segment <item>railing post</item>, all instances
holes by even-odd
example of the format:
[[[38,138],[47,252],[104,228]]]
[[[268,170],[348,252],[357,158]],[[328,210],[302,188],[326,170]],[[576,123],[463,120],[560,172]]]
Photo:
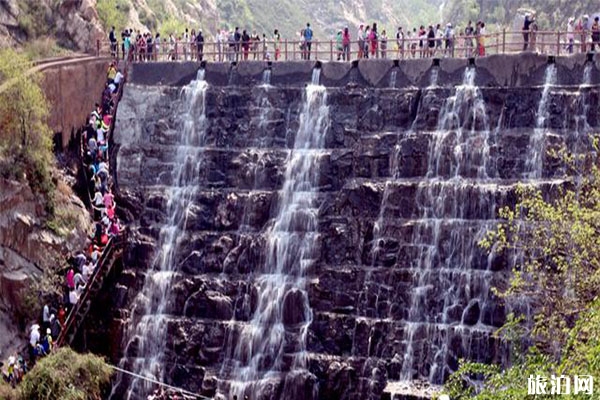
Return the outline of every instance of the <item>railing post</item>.
[[[285,60],[288,61],[288,41],[287,37],[284,41],[284,46]]]
[[[502,53],[504,54],[506,51],[506,28],[503,28],[502,37]]]
[[[97,39],[96,44],[96,56],[99,57],[100,55],[100,39]]]
[[[557,50],[556,55],[559,56],[560,54],[560,40],[561,34],[560,29],[557,33]]]

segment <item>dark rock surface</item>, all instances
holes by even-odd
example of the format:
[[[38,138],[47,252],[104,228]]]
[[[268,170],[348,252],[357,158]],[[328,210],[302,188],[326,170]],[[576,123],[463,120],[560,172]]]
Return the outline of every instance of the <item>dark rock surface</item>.
[[[498,208],[515,203],[515,184],[525,176],[529,139],[534,129],[546,59],[534,55],[526,60],[508,56],[477,59],[477,78],[487,113],[487,124],[476,122],[472,130],[462,130],[461,142],[472,157],[460,167],[460,185],[451,180],[458,133],[451,130],[439,146],[437,180],[428,176],[444,101],[455,93],[451,84],[460,81],[467,61],[440,62],[440,74],[450,85],[426,89],[417,83],[428,81],[430,60],[414,60],[415,69],[408,68],[409,62],[379,62],[376,69],[360,62],[356,68],[324,64],[323,80],[345,84],[327,89],[331,121],[320,161],[319,232],[316,260],[307,273],[307,291],[314,316],[307,337],[309,368],[318,381],[318,399],[380,399],[388,383],[406,377],[405,359],[409,352],[416,361],[408,378],[434,377],[437,383],[457,367],[460,357],[484,362],[503,361],[504,349],[490,334],[505,321],[505,308],[488,290],[505,279],[510,266],[504,256],[490,257],[476,245],[476,239],[496,224]],[[274,63],[271,88],[253,86],[261,68],[207,64],[207,127],[200,182],[179,254],[168,307],[166,357],[172,365],[169,381],[190,390],[213,394],[221,378],[227,340],[234,341],[252,316],[258,297],[253,274],[265,260],[265,230],[275,211],[284,178],[285,161],[297,130],[305,83],[309,81],[314,63]],[[132,299],[141,286],[146,269],[152,261],[160,226],[166,220],[166,190],[172,179],[173,141],[180,87],[156,85],[161,65],[136,66],[119,108],[115,135],[118,194],[134,234],[124,257],[120,285],[128,288],[118,299],[116,320],[127,320]],[[582,95],[588,104],[586,117],[591,126],[598,126],[600,90],[594,85],[583,88],[564,86],[551,91],[546,144],[577,144],[576,117],[582,114]],[[561,166],[549,156],[544,156],[542,177],[534,182],[550,196],[563,184]],[[558,61],[558,81],[571,86],[582,74],[582,60]],[[285,325],[294,326],[304,319],[298,308],[303,293],[291,291],[284,301]],[[160,80],[176,86],[196,75],[192,64],[171,64],[174,70]],[[437,246],[432,268],[424,272],[421,268],[426,246]],[[384,88],[389,68],[398,69],[398,89]],[[424,293],[421,315],[411,315],[417,289]],[[440,222],[432,225],[424,213],[429,208],[435,208]],[[484,140],[490,141],[485,163],[477,157]],[[237,67],[236,85],[227,85],[226,78]],[[433,285],[417,287],[423,272]],[[305,383],[311,377],[289,377]],[[481,164],[488,179],[481,179]]]

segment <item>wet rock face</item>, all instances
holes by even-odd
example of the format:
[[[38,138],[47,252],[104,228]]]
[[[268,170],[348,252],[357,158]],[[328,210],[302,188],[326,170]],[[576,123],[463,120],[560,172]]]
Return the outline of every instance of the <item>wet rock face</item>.
[[[445,101],[455,92],[452,88],[374,89],[351,86],[328,89],[331,122],[325,134],[325,148],[319,162],[319,237],[305,282],[313,316],[307,337],[309,376],[291,376],[272,385],[264,399],[277,399],[287,381],[311,399],[311,379],[317,379],[318,399],[379,399],[390,380],[425,378],[439,383],[457,368],[460,357],[485,362],[501,361],[505,350],[490,334],[505,321],[505,309],[488,289],[504,281],[510,266],[504,256],[489,257],[475,242],[495,224],[498,208],[515,203],[515,182],[525,176],[529,142],[541,93],[541,88],[480,88],[488,119],[449,128],[442,137],[438,128]],[[265,231],[276,214],[287,158],[294,139],[303,98],[302,87],[209,86],[206,99],[207,143],[201,154],[200,182],[176,259],[178,270],[171,284],[166,355],[170,366],[168,380],[178,386],[212,395],[221,384],[228,342],[235,343],[243,325],[251,319],[259,298],[253,274],[265,261]],[[117,313],[126,321],[131,302],[155,253],[159,230],[166,218],[167,188],[172,181],[174,142],[179,88],[129,85],[120,106],[115,137],[118,190],[133,232],[125,258],[122,283],[130,288]],[[583,113],[580,101],[583,92],[589,106],[585,109],[588,124],[597,125],[599,90],[594,87],[566,87],[551,93],[547,145],[577,143],[576,116]],[[283,303],[284,323],[289,333],[307,317],[302,313],[303,293],[290,290]],[[563,172],[556,160],[544,155],[542,179],[536,182],[548,195],[557,190]],[[469,121],[469,110],[458,110],[460,121]],[[295,337],[290,333],[289,348],[293,350]],[[458,149],[467,155],[458,162]]]

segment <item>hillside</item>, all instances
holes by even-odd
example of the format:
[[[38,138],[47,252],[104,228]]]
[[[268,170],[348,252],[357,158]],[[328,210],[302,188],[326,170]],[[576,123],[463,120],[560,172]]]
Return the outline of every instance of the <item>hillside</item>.
[[[91,52],[96,48],[96,39],[103,37],[103,31],[98,18],[95,0],[83,0],[79,1],[69,0],[0,0],[0,48],[8,45],[21,47],[36,41],[49,41],[57,47],[73,50]],[[34,52],[36,58],[44,57],[42,49],[36,48]]]
[[[182,0],[98,0],[98,11],[105,28],[115,25],[118,29],[128,26],[136,29],[145,27],[151,30],[159,29],[164,32],[179,31],[185,27],[214,32],[219,28],[230,28],[237,26],[244,29],[255,30],[259,33],[270,33],[275,29],[279,29],[284,37],[293,38],[307,22],[311,22],[318,38],[329,39],[337,29],[348,25],[353,32],[360,22],[370,23],[376,22],[390,33],[396,30],[398,25],[411,26],[439,19],[439,8],[440,0],[409,0],[398,2],[355,0],[348,2],[340,2],[332,0],[320,1],[316,7],[315,2],[307,0],[288,1],[258,0],[198,0],[194,1]]]
[[[445,19],[451,20],[458,24],[463,23],[470,19],[474,21],[479,20],[487,21],[488,25],[508,26],[513,27],[521,8],[535,11],[540,30],[555,30],[559,29],[566,31],[567,22],[569,17],[580,18],[583,14],[594,15],[600,10],[597,1],[585,0],[566,1],[562,0],[530,0],[525,2],[514,0],[445,0],[442,12]]]

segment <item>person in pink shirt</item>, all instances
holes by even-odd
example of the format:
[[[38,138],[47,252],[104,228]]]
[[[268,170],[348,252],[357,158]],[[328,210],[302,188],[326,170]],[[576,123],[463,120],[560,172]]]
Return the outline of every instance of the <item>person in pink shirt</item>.
[[[74,277],[74,273],[73,269],[69,269],[66,275],[66,281],[68,288],[72,290],[75,288]]]
[[[106,209],[112,209],[114,206],[114,196],[111,191],[110,189],[104,194],[103,201],[104,199],[104,204]]]

